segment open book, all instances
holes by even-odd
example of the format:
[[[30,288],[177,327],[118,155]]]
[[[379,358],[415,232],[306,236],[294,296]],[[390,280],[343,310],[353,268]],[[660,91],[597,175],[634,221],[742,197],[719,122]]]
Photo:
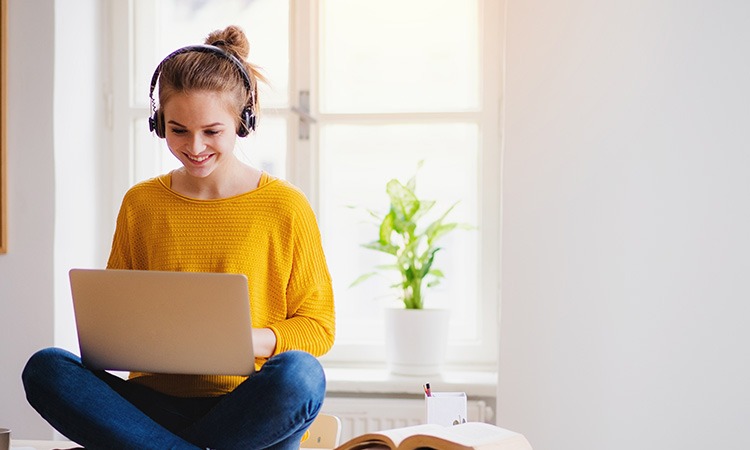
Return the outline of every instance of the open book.
[[[366,449],[401,450],[410,450],[422,448],[445,450],[533,450],[526,438],[521,434],[489,424],[478,422],[468,422],[453,426],[445,426],[428,424],[368,433],[354,438],[339,446],[336,450],[362,450]]]

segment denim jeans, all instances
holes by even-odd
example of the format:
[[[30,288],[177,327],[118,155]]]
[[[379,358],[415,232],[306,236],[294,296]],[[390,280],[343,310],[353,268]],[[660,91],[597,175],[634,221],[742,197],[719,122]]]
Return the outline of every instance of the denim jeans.
[[[303,351],[289,351],[273,356],[255,373],[228,394],[218,397],[179,398],[167,395],[103,371],[92,371],[84,366],[76,355],[57,348],[48,348],[35,353],[27,363],[22,375],[28,401],[52,426],[65,436],[90,450],[103,449],[192,449],[200,448],[223,449],[297,449],[304,432],[318,414],[325,394],[325,376],[317,359]]]

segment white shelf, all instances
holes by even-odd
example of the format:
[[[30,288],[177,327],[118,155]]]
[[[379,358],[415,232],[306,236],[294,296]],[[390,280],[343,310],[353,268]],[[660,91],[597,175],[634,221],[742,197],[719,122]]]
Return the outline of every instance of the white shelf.
[[[423,396],[422,385],[429,382],[433,391],[456,392],[466,392],[467,397],[484,397],[495,398],[497,391],[497,373],[493,372],[465,371],[445,371],[442,375],[425,377],[393,375],[385,369],[325,367],[328,394],[354,394],[361,395],[370,394],[404,396],[410,395],[417,396]]]

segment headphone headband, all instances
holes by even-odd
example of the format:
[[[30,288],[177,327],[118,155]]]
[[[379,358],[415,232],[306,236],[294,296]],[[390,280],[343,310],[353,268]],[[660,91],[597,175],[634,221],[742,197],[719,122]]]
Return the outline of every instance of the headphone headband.
[[[241,122],[237,134],[242,137],[247,136],[251,130],[255,130],[255,116],[254,112],[255,100],[255,91],[249,75],[244,65],[237,57],[214,45],[198,44],[180,48],[172,52],[160,62],[152,76],[149,93],[150,102],[153,115],[149,119],[149,125],[150,131],[155,131],[157,135],[162,138],[165,137],[164,125],[159,117],[160,112],[156,109],[155,102],[153,95],[163,66],[166,62],[178,55],[191,52],[196,52],[213,54],[224,58],[232,62],[240,74],[246,89],[250,94],[251,100],[250,104],[245,106],[241,114]]]

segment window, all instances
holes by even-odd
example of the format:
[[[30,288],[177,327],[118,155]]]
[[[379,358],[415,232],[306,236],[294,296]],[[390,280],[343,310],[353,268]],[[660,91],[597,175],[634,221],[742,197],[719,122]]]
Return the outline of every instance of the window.
[[[113,92],[127,92],[113,97],[113,144],[121,160],[117,167],[128,167],[115,178],[116,203],[130,184],[176,167],[163,141],[148,133],[148,86],[154,68],[163,57],[178,47],[202,42],[207,33],[234,23],[244,28],[251,45],[250,61],[262,67],[271,84],[260,88],[262,108],[257,133],[240,141],[238,150],[244,160],[302,188],[316,210],[333,279],[337,306],[337,341],[325,364],[383,361],[382,309],[394,300],[382,279],[374,278],[351,289],[350,282],[382,261],[378,254],[358,246],[375,238],[376,227],[364,221],[364,209],[381,210],[387,208],[386,181],[394,177],[405,181],[415,173],[419,160],[424,162],[416,178],[419,196],[436,200],[446,206],[459,202],[450,218],[477,226],[474,231],[459,231],[447,237],[435,263],[446,275],[446,279],[426,297],[427,306],[451,308],[449,362],[493,368],[497,353],[496,336],[499,265],[499,190],[500,156],[499,117],[501,30],[499,3],[487,0],[227,0],[207,2],[200,0],[135,0],[112,3],[114,39],[112,68]],[[131,16],[130,25],[116,17]]]

